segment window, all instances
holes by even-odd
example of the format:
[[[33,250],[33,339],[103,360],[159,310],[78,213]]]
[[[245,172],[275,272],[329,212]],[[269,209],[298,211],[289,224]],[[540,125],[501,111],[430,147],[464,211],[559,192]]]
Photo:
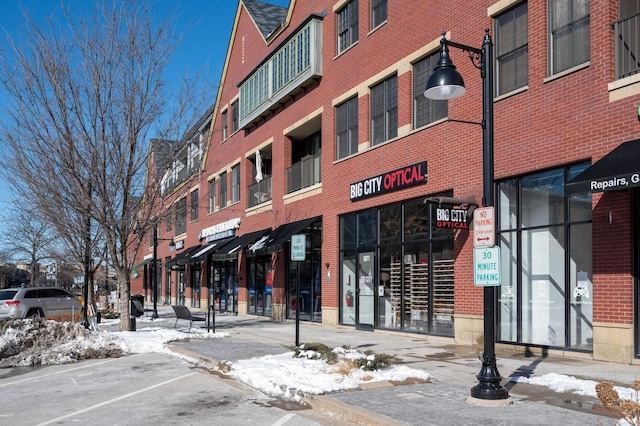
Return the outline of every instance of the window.
[[[173,210],[172,206],[169,206],[167,209],[166,217],[165,221],[166,227],[166,231],[167,233],[172,231],[172,223],[173,219],[172,214]]]
[[[556,169],[506,180],[498,184],[498,205],[496,209],[498,229],[497,239],[501,250],[503,282],[499,289],[499,337],[501,341],[585,350],[593,350],[593,312],[591,295],[593,294],[592,241],[592,198],[590,194],[567,197],[563,195],[565,183],[587,168],[588,163],[575,166]]]
[[[228,135],[228,111],[226,110],[224,111],[223,111],[221,115],[222,127],[222,139],[223,141],[227,139]]]
[[[414,96],[414,129],[418,128],[438,120],[444,118],[448,115],[448,102],[445,100],[432,100],[425,97],[424,92],[429,75],[430,76],[438,61],[440,55],[432,55],[414,64],[413,69],[413,82],[414,86],[413,90]]]
[[[227,203],[227,173],[225,172],[220,175],[220,208],[222,208],[226,207]]]
[[[336,107],[336,150],[337,160],[356,153],[358,149],[358,97],[356,96]]]
[[[371,136],[372,146],[396,137],[397,133],[397,76],[394,76],[371,88]]]
[[[589,0],[549,0],[549,10],[551,50],[550,55],[550,71],[552,75],[589,61],[590,57],[590,13]]]
[[[209,181],[209,212],[212,213],[215,211],[216,199],[216,181],[212,179],[212,180]]]
[[[232,178],[232,183],[231,181],[232,189],[232,200],[231,198],[232,203],[239,202],[240,198],[240,165],[238,164],[233,166],[231,170]]]
[[[383,23],[387,20],[387,0],[371,0],[371,28],[373,29],[377,27]]]
[[[195,221],[198,220],[198,216],[199,202],[198,200],[199,196],[199,190],[197,189],[193,191],[192,191],[190,195],[191,199],[190,200],[190,205],[191,211],[190,213],[191,221]]]
[[[236,101],[231,105],[232,115],[232,133],[234,133],[239,129],[238,102]]]
[[[343,52],[352,45],[358,41],[358,0],[351,0],[347,5],[338,11],[336,19],[337,23],[337,53],[339,54]]]
[[[186,232],[186,201],[187,203],[186,197],[181,198],[176,204],[175,213],[175,232],[177,235],[182,234]]]
[[[499,16],[495,19],[496,49],[496,94],[501,95],[525,86],[528,82],[528,16],[527,3],[523,3]]]

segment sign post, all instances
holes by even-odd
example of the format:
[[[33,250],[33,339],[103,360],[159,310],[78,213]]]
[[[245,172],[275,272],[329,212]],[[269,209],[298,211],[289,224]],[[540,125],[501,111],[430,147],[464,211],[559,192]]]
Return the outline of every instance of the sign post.
[[[291,242],[290,251],[291,261],[298,261],[296,262],[304,261],[306,256],[306,235],[302,234],[296,234],[291,236]],[[299,340],[300,316],[299,317],[300,305],[300,266],[298,263],[296,270],[296,329],[295,346],[297,347],[300,345]]]

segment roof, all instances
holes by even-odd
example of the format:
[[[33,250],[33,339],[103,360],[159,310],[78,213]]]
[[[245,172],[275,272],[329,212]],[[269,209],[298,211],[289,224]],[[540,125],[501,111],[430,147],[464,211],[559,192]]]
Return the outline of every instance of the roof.
[[[254,0],[243,0],[245,7],[256,24],[259,30],[265,39],[269,37],[279,26],[283,24],[287,16],[288,8],[286,8],[261,2]]]

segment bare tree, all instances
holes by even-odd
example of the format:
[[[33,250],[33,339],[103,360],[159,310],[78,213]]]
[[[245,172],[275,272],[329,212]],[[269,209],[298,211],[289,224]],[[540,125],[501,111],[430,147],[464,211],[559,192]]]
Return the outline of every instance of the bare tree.
[[[53,228],[45,221],[40,220],[37,216],[30,214],[30,209],[23,205],[21,206],[15,206],[10,212],[9,216],[4,217],[6,228],[11,233],[2,239],[3,252],[11,254],[11,258],[15,261],[30,264],[31,285],[38,285],[39,269],[39,264],[43,261],[55,258],[55,251],[56,236]]]
[[[19,40],[9,39],[0,58],[0,74],[10,100],[2,125],[2,134],[7,151],[2,160],[6,176],[20,195],[31,199],[78,255],[88,263],[99,240],[107,247],[107,267],[115,272],[119,296],[120,330],[129,330],[130,274],[136,254],[142,242],[141,238],[132,238],[134,227],[146,234],[157,218],[157,213],[165,210],[158,190],[144,187],[145,168],[151,135],[160,140],[179,140],[179,136],[194,120],[194,107],[203,103],[194,100],[196,79],[184,80],[176,96],[172,95],[164,74],[181,37],[175,35],[172,21],[155,22],[150,3],[124,0],[90,2],[95,8],[87,18],[74,17],[62,4],[63,20],[57,21],[51,18],[45,30],[26,17],[25,33]]]

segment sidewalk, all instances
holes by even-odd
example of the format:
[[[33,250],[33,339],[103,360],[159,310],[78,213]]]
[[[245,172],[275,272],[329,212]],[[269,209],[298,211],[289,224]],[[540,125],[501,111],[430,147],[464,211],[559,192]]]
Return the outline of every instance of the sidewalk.
[[[333,416],[355,423],[370,425],[537,425],[543,424],[586,425],[614,425],[617,419],[594,397],[554,392],[547,387],[506,381],[511,376],[541,376],[548,373],[556,373],[596,381],[608,380],[628,388],[640,375],[640,366],[593,361],[589,359],[552,356],[527,356],[503,350],[497,350],[497,367],[514,403],[506,407],[484,407],[466,403],[470,389],[478,383],[476,378],[481,366],[478,356],[481,348],[453,344],[452,340],[429,336],[381,331],[369,332],[356,330],[350,327],[330,327],[300,322],[300,343],[320,342],[332,347],[346,345],[353,349],[369,350],[396,356],[405,365],[428,372],[434,379],[431,383],[409,384],[387,383],[374,383],[358,390],[306,397],[307,402],[314,407],[329,411]],[[277,323],[261,317],[215,314],[215,330],[230,333],[230,338],[192,340],[173,344],[173,350],[215,365],[222,361],[233,361],[288,351],[286,347],[295,345],[296,327],[295,322]],[[167,321],[152,324],[173,327],[175,319],[170,307],[158,307],[159,315]],[[146,327],[149,323],[142,322],[138,327]]]

